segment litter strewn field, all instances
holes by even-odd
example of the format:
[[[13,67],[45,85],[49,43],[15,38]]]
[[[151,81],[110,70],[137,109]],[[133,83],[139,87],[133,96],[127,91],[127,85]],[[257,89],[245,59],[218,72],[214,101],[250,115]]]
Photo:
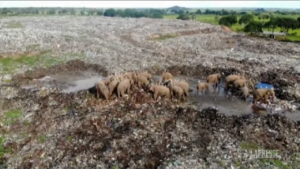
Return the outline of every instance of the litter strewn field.
[[[287,43],[257,39],[224,30],[221,26],[217,26],[191,21],[155,19],[148,19],[64,16],[60,17],[46,17],[16,17],[2,18],[0,24],[1,78],[0,149],[1,167],[16,168],[135,168],[231,168],[294,167],[299,166],[298,154],[299,150],[299,111],[262,116],[258,116],[250,111],[251,104],[234,96],[228,97],[211,94],[201,95],[191,92],[188,102],[182,103],[165,99],[154,101],[150,93],[136,88],[128,98],[106,100],[96,99],[91,90],[96,81],[113,73],[135,70],[147,70],[158,78],[164,70],[171,72],[176,78],[186,79],[194,90],[197,80],[204,79],[210,74],[222,72],[226,76],[233,74],[242,74],[257,81],[269,83],[274,86],[277,98],[296,105],[300,104],[299,77],[299,44]],[[249,160],[253,153],[263,149],[275,152],[280,158]],[[5,22],[15,21],[21,26],[13,29],[5,27]]]

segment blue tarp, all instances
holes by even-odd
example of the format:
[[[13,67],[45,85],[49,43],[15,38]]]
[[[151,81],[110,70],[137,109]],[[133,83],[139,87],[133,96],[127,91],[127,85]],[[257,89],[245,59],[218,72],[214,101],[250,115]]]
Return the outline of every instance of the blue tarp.
[[[274,90],[274,86],[270,84],[264,83],[260,83],[262,82],[258,83],[255,87],[257,89],[265,88],[269,89],[273,88]]]

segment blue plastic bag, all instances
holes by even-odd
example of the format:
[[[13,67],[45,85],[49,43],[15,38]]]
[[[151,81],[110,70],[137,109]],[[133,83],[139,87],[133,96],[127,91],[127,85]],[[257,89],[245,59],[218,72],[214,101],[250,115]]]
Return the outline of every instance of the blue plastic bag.
[[[268,89],[272,89],[273,88],[274,90],[274,86],[270,84],[260,82],[254,87],[257,89],[262,89],[263,88]]]

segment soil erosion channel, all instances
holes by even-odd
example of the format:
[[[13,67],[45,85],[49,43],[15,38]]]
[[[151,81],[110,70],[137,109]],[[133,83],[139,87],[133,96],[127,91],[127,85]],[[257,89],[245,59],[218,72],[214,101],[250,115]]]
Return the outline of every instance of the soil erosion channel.
[[[222,82],[217,92],[214,92],[211,86],[209,93],[201,94],[197,94],[196,88],[198,81],[206,81],[197,77],[185,76],[176,76],[175,79],[184,79],[190,84],[190,88],[194,91],[191,92],[187,102],[183,104],[193,107],[198,110],[201,110],[208,107],[213,107],[217,108],[219,112],[229,116],[232,115],[241,115],[248,114],[252,113],[251,105],[251,97],[249,100],[245,101],[235,97],[226,97],[224,90],[224,85]],[[60,89],[64,93],[68,93],[77,92],[81,90],[87,90],[93,87],[96,82],[101,79],[106,77],[98,74],[98,73],[91,71],[78,71],[74,72],[72,71],[58,74],[50,75],[45,76],[39,79],[34,79],[27,84],[22,86],[24,88],[32,89],[36,87],[56,87]],[[296,121],[300,120],[300,113],[290,113],[284,114],[289,118]],[[160,81],[160,76],[156,75],[152,77],[157,81]]]

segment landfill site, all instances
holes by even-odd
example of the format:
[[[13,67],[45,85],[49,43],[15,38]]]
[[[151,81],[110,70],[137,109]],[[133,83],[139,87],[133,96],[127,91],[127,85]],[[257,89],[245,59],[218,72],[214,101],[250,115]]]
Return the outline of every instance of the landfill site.
[[[0,56],[1,60],[0,117],[0,168],[19,169],[35,168],[44,169],[65,169],[86,168],[109,169],[212,169],[224,168],[229,169],[268,168],[296,168],[300,166],[300,84],[300,43],[283,42],[251,36],[231,31],[228,27],[207,24],[196,21],[187,21],[172,19],[128,18],[61,16],[2,17],[0,25]],[[11,22],[18,23],[20,27],[11,30],[5,26]],[[26,54],[26,64],[12,64]]]

